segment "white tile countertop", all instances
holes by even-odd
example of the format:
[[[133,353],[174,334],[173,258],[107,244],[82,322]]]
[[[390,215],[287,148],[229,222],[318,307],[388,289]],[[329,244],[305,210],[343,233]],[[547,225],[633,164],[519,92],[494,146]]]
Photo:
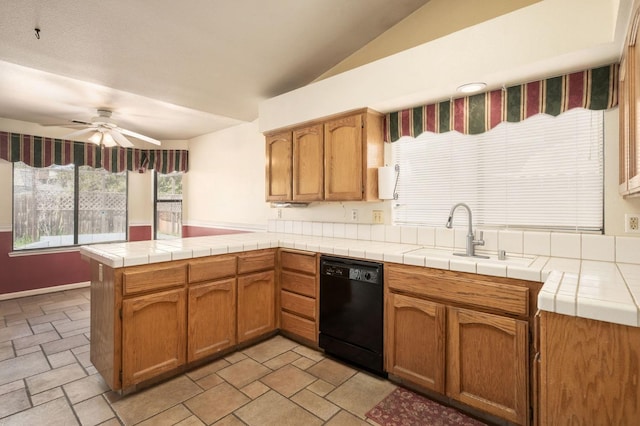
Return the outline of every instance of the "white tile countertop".
[[[413,244],[326,237],[272,232],[258,232],[215,236],[195,237],[180,239],[98,244],[80,247],[82,257],[93,259],[113,268],[117,268],[144,264],[277,247],[291,248],[329,254],[426,267],[535,281],[544,283],[538,297],[538,308],[547,311],[633,326],[640,326],[640,264],[635,264],[541,256],[509,256],[504,260],[500,260],[494,255],[487,259],[461,257],[452,255],[460,249],[429,247]]]

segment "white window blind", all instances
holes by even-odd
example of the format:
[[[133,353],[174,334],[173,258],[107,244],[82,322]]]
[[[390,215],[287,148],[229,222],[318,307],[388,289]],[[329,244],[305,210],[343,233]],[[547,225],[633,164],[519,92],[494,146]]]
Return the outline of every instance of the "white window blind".
[[[593,231],[603,231],[603,112],[580,109],[574,109],[556,117],[540,114],[517,123],[502,123],[489,132],[477,135],[464,135],[454,131],[439,134],[425,133],[416,138],[403,138],[392,144],[393,163],[399,164],[398,199],[394,207],[394,223],[400,225],[444,226],[451,206],[459,202],[466,202],[472,209],[474,226]],[[455,215],[454,225],[466,226],[466,215],[461,208]]]

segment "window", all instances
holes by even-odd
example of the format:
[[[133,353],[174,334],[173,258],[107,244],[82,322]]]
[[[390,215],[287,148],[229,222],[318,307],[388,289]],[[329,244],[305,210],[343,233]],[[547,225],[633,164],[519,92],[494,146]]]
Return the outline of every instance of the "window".
[[[441,134],[425,133],[415,139],[404,138],[392,144],[393,161],[400,165],[398,188],[399,197],[394,209],[394,224],[444,226],[452,206],[459,202],[466,202],[472,209],[474,225],[551,230],[603,231],[603,112],[576,108],[556,117],[540,114],[517,123],[502,123],[491,131],[477,135],[464,135],[453,131]],[[455,216],[455,225],[466,226],[466,216],[461,209]]]
[[[180,238],[182,235],[182,181],[183,173],[174,173],[166,174],[156,173],[155,192],[155,239],[163,239]]]
[[[99,242],[126,240],[127,219],[126,208],[127,197],[126,176],[125,172],[116,174],[86,166],[77,167],[73,165],[54,165],[44,168],[31,167],[21,162],[15,162],[13,168],[13,250],[20,250],[69,246]]]

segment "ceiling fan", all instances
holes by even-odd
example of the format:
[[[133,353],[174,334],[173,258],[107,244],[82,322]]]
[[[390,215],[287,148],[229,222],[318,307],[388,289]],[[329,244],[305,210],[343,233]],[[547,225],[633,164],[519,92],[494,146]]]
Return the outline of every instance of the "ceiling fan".
[[[97,116],[93,117],[90,122],[77,120],[73,120],[71,126],[86,126],[85,128],[71,133],[64,136],[65,139],[69,139],[94,132],[88,139],[92,142],[99,145],[107,147],[112,147],[118,145],[125,147],[134,147],[134,144],[125,136],[128,136],[148,142],[153,144],[160,145],[160,141],[156,139],[119,127],[113,119],[111,119],[112,111],[105,109],[97,109]]]

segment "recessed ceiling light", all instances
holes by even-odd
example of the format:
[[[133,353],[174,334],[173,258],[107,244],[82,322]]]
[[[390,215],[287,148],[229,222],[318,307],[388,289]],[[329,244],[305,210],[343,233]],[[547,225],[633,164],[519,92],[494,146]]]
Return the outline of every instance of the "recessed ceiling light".
[[[472,93],[477,92],[483,89],[487,86],[486,83],[482,82],[473,82],[475,83],[470,83],[464,84],[458,87],[457,90],[458,92],[467,93]]]

